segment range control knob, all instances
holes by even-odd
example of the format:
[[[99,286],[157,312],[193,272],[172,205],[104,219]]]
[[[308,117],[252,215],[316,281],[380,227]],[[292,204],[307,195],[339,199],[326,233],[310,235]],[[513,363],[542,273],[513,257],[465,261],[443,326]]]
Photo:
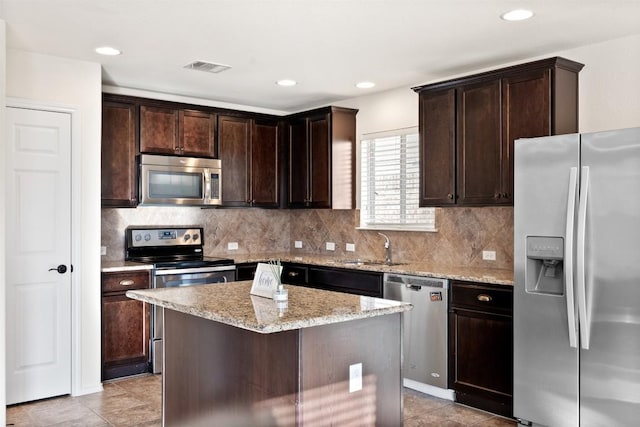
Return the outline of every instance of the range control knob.
[[[192,236],[192,237],[194,241],[197,241],[199,238],[200,237],[199,234],[197,234],[197,233]]]
[[[134,238],[135,241],[141,241],[142,237],[140,234],[136,234]]]
[[[185,241],[188,241],[191,237],[191,235],[187,233],[183,235],[185,236],[183,237]]]
[[[150,241],[151,239],[151,234],[147,233],[144,237],[145,241]]]

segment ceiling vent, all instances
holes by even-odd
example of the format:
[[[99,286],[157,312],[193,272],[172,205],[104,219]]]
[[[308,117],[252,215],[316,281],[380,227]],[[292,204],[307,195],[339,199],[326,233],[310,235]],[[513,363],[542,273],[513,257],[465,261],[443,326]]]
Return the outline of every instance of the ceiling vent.
[[[231,67],[227,65],[219,64],[203,61],[195,61],[184,66],[184,68],[196,70],[205,72],[214,73],[219,73],[226,70],[230,69]]]

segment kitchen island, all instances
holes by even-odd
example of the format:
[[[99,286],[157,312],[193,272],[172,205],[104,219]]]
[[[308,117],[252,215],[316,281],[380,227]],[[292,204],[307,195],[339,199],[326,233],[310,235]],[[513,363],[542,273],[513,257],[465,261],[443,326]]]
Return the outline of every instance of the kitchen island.
[[[402,313],[412,308],[411,304],[288,285],[289,299],[285,309],[270,299],[250,295],[251,281],[188,287],[129,291],[126,296],[164,307],[163,425],[250,425],[279,426],[302,425],[308,426],[357,424],[362,425],[402,425]]]

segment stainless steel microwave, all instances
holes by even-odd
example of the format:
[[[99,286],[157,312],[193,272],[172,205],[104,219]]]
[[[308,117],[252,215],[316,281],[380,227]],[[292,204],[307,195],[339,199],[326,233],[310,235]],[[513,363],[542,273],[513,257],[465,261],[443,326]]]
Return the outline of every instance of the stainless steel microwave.
[[[220,205],[222,202],[221,192],[222,176],[220,159],[211,159],[142,154],[140,158],[140,205],[178,205],[201,206]]]

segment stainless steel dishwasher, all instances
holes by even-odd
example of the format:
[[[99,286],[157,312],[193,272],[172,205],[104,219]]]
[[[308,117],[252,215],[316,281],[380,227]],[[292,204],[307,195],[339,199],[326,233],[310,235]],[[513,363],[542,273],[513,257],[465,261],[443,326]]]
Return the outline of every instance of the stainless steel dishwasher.
[[[448,344],[447,321],[448,280],[443,279],[388,273],[384,277],[384,285],[383,292],[384,298],[411,303],[415,307],[410,311],[404,313],[404,378],[443,389],[447,389],[447,348]],[[405,386],[413,387],[405,381]]]

